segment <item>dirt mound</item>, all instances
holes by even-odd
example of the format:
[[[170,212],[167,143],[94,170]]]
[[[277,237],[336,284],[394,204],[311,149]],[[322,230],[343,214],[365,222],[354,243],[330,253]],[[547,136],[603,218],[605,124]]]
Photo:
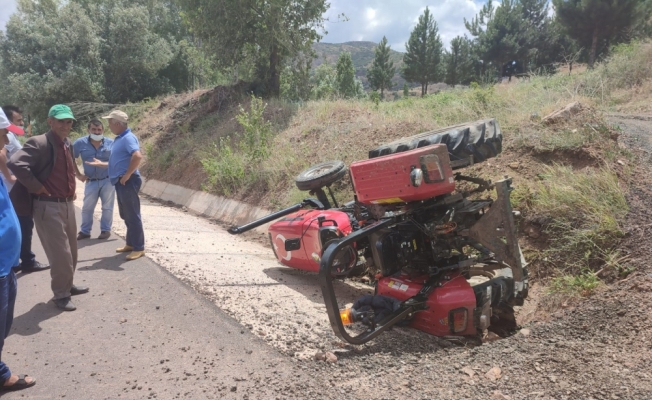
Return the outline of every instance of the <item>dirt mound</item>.
[[[199,190],[206,179],[206,175],[195,152],[195,146],[189,146],[184,144],[197,140],[192,135],[193,128],[208,115],[232,113],[235,105],[240,101],[250,86],[244,82],[234,86],[220,86],[206,90],[199,90],[194,92],[169,96],[160,101],[138,124],[137,129],[139,136],[145,143],[146,155],[149,160],[156,158],[156,162],[145,162],[143,169],[144,174],[151,179],[156,179]],[[231,129],[237,129],[234,123]]]

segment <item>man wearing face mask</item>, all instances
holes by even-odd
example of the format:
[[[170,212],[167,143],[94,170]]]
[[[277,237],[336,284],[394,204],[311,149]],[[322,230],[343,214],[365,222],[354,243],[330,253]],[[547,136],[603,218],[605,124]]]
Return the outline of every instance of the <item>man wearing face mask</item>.
[[[108,178],[108,169],[90,165],[85,162],[97,160],[108,163],[114,140],[103,136],[104,130],[103,124],[98,120],[93,120],[88,123],[89,135],[76,140],[73,145],[73,158],[81,157],[84,168],[84,174],[76,176],[80,181],[85,182],[84,199],[82,210],[82,219],[80,231],[76,240],[89,239],[93,222],[93,213],[99,199],[101,199],[102,209],[100,224],[101,232],[97,239],[106,239],[110,237],[112,224],[115,195],[115,189]]]

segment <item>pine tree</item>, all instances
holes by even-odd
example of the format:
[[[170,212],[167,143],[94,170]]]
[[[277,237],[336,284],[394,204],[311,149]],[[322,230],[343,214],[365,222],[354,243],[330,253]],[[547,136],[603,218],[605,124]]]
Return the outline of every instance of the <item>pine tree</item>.
[[[473,70],[474,60],[470,42],[466,37],[458,36],[451,41],[450,50],[445,52],[444,57],[444,62],[445,71],[444,82],[450,85],[463,84],[468,84],[475,79]]]
[[[600,48],[608,48],[609,45],[613,45],[623,37],[622,33],[638,24],[640,18],[649,18],[649,15],[641,15],[645,2],[640,0],[553,0],[557,18],[565,28],[567,33],[585,47],[589,49],[589,68],[593,67]]]
[[[523,24],[521,5],[517,0],[503,0],[498,7],[493,7],[493,2],[489,0],[474,19],[465,22],[466,27],[474,38],[478,55],[483,61],[485,72],[499,72],[506,62],[523,58],[527,47],[527,38]]]
[[[380,97],[383,98],[385,89],[391,89],[393,85],[392,78],[396,71],[393,61],[389,60],[390,52],[390,47],[387,43],[385,35],[375,50],[375,57],[371,67],[368,71],[368,79],[371,86],[372,90],[380,90]]]
[[[358,90],[356,86],[355,73],[355,68],[352,61],[351,54],[348,52],[342,52],[339,57],[336,64],[336,75],[337,89],[341,97],[348,98],[355,97]]]
[[[442,42],[438,33],[438,28],[436,23],[427,6],[411,34],[406,47],[407,51],[403,58],[404,64],[401,76],[409,82],[417,82],[421,84],[423,97],[427,94],[428,84],[436,82],[440,79],[440,64],[442,56]]]

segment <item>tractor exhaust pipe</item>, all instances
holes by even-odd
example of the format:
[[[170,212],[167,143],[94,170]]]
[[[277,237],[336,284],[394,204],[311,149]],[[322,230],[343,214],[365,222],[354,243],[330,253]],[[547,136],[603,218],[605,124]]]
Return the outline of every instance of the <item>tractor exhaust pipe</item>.
[[[301,209],[306,206],[311,206],[317,209],[324,209],[323,204],[317,200],[313,199],[305,199],[303,202],[271,214],[242,226],[233,226],[227,230],[228,233],[233,234],[241,234],[255,228],[277,219],[293,213]]]

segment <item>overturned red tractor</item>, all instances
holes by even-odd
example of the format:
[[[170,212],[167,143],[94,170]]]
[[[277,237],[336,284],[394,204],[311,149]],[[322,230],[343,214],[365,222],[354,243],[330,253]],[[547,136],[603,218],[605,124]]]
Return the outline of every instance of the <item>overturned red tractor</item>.
[[[295,181],[299,189],[308,191],[316,197],[243,226],[230,228],[229,233],[238,234],[275,220],[269,227],[269,237],[278,261],[289,267],[319,273],[320,284],[332,328],[341,339],[354,344],[365,343],[396,324],[405,324],[437,336],[477,337],[490,330],[502,335],[516,329],[513,306],[522,305],[528,293],[528,280],[524,260],[517,241],[514,218],[509,197],[511,180],[507,178],[496,183],[464,175],[455,171],[499,155],[502,149],[502,135],[496,120],[489,119],[431,131],[383,145],[369,152],[369,159],[352,163],[348,169],[340,160],[319,164],[301,173]],[[376,294],[357,301],[352,308],[341,310],[335,295],[333,280],[362,274],[372,275]],[[348,171],[355,195],[354,200],[339,207],[329,186],[345,176]],[[344,326],[359,322],[363,332],[354,333]],[[480,198],[480,193],[495,190],[495,198]]]

